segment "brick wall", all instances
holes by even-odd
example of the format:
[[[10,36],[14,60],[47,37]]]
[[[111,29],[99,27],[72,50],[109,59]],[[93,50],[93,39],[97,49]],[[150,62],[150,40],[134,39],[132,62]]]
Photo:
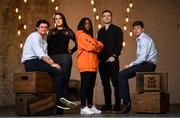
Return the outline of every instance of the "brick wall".
[[[10,102],[11,104],[13,99],[12,99],[9,97],[13,95],[11,94],[10,93],[9,87],[10,83],[9,85],[9,80],[7,76],[8,76],[8,71],[5,70],[7,70],[8,56],[8,41],[7,32],[8,28],[6,26],[9,24],[7,20],[10,9],[10,8],[7,7],[9,2],[9,0],[8,0],[3,4],[5,5],[1,4],[0,7],[1,14],[0,23],[0,43],[1,41],[0,45],[1,49],[0,47],[0,93],[1,97],[0,102],[1,105],[5,105],[9,103]]]
[[[1,1],[0,8],[0,97],[0,106],[5,106],[9,105],[14,104],[13,83],[13,73],[23,71],[23,66],[20,62],[21,55],[22,51],[19,47],[20,40],[24,41],[30,32],[35,29],[34,25],[39,18],[48,19],[51,23],[51,27],[53,27],[53,19],[52,19],[54,8],[50,0],[28,0],[28,3],[24,4],[22,0],[5,0]],[[178,77],[180,76],[180,64],[179,62],[180,58],[179,54],[180,48],[180,34],[179,36],[180,29],[179,27],[180,23],[180,7],[180,0],[134,0],[134,5],[131,16],[131,20],[143,20],[145,24],[145,31],[153,38],[155,42],[159,52],[159,56],[158,67],[157,71],[165,71],[169,73],[169,81],[170,103],[180,103],[180,88],[179,83],[180,81]],[[60,0],[60,10],[64,13],[71,28],[75,31],[78,23],[80,19],[84,16],[91,17],[89,18],[93,19],[93,15],[92,8],[89,1],[85,0]],[[125,9],[127,5],[127,0],[98,0],[98,8],[100,12],[104,9],[108,9],[112,10],[113,14],[113,22],[121,27],[122,27],[124,22],[123,19],[125,16]],[[126,42],[126,47],[122,50],[122,54],[120,57],[120,66],[127,64],[132,61],[135,57],[135,42],[134,37],[129,38],[128,32],[124,32],[124,38]],[[23,32],[22,36],[19,37],[17,34],[17,15],[14,11],[14,9],[17,5],[20,9],[21,14],[22,12],[22,17],[23,21],[27,24],[27,30]],[[95,90],[95,96],[94,101],[99,104],[103,104],[103,96],[101,82],[98,75]],[[76,79],[80,79],[79,74],[76,67],[76,53],[73,57],[73,65],[71,78]],[[135,91],[135,80],[130,80],[131,93]]]

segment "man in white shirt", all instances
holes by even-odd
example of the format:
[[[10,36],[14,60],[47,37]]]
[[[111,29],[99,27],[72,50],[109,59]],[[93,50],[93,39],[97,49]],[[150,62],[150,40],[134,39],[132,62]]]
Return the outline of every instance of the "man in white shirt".
[[[64,87],[64,82],[65,82],[64,78],[65,78],[62,72],[60,65],[54,62],[47,54],[47,44],[45,36],[46,36],[49,26],[50,25],[48,21],[42,19],[38,21],[36,25],[37,29],[37,31],[32,32],[27,38],[24,45],[23,50],[21,62],[24,64],[25,70],[27,72],[36,71],[47,72],[51,75],[53,76],[55,82],[56,97],[57,95],[56,102],[58,108],[57,109],[57,113],[62,115],[63,111],[62,109],[68,109],[67,107],[63,107],[62,104],[63,103],[68,106],[68,107],[72,107],[72,108],[77,106],[76,104],[61,97],[64,95],[62,95]],[[60,103],[60,99],[61,101],[62,103]],[[61,109],[58,109],[59,108]]]
[[[119,72],[118,74],[119,88],[120,96],[121,101],[123,101],[122,110],[121,108],[122,113],[126,113],[130,111],[131,109],[131,102],[129,88],[128,79],[130,79],[136,76],[136,72],[154,72],[156,68],[157,56],[157,51],[154,43],[152,39],[145,33],[144,32],[144,25],[142,21],[135,21],[132,26],[134,34],[138,37],[136,38],[137,46],[137,51],[136,49],[137,56],[136,60],[129,64],[124,66],[125,69]]]

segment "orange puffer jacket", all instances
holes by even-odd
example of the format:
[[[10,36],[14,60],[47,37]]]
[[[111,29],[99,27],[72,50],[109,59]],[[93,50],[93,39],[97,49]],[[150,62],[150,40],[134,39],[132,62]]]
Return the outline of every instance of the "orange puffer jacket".
[[[103,44],[99,41],[98,41],[90,36],[90,35],[87,34],[81,30],[78,30],[76,33],[77,42],[78,46],[77,63],[77,65],[79,72],[88,72],[86,71],[93,72],[97,72],[98,66],[98,60],[97,53],[101,51],[103,47]]]

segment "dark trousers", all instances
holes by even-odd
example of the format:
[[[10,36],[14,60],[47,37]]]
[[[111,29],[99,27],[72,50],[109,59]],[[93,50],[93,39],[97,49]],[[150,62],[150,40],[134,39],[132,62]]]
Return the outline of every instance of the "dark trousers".
[[[156,65],[152,63],[144,62],[143,63],[136,65],[133,66],[121,71],[118,73],[119,89],[120,94],[119,95],[120,99],[122,99],[126,101],[130,101],[129,102],[131,101],[130,96],[129,88],[128,79],[132,78],[136,76],[136,72],[154,72],[156,68]]]
[[[67,53],[68,54],[59,54],[51,56],[51,57],[54,61],[54,62],[59,64],[61,67],[62,72],[63,72],[65,77],[64,82],[65,80],[64,84],[64,88],[63,95],[66,96],[68,92],[68,84],[70,79],[71,73],[72,63],[72,59],[71,55]]]
[[[112,62],[105,62],[101,61],[99,65],[99,69],[100,75],[102,82],[104,92],[105,104],[107,106],[111,106],[112,104],[111,100],[111,96],[112,92],[111,93],[110,79],[114,88],[115,102],[115,106],[119,106],[120,104],[120,100],[118,99],[119,95],[118,88],[118,80],[117,75],[119,71],[119,61],[117,58],[116,61]]]
[[[92,106],[93,104],[93,99],[94,89],[96,77],[96,72],[80,72],[81,80],[80,96],[81,100],[81,106],[83,107],[87,106],[85,105]]]
[[[55,88],[57,95],[57,103],[59,103],[59,98],[61,97],[64,90],[64,76],[61,70],[56,69],[56,68],[51,66],[42,60],[36,59],[31,59],[33,60],[29,60],[24,62],[25,70],[26,72],[37,71],[43,72],[47,72],[54,77],[55,84]]]

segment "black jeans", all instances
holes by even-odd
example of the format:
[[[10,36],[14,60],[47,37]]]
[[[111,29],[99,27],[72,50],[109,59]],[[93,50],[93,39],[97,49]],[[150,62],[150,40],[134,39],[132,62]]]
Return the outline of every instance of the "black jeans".
[[[115,106],[119,106],[120,104],[120,100],[117,98],[119,98],[118,85],[118,79],[117,75],[119,71],[119,61],[116,57],[116,60],[113,62],[106,62],[100,61],[99,68],[100,75],[102,82],[104,92],[105,104],[107,106],[111,106],[112,104],[111,97],[112,91],[111,93],[110,79],[114,88],[115,102]]]
[[[57,95],[57,104],[59,104],[59,98],[61,97],[64,90],[64,73],[63,75],[62,70],[59,70],[54,67],[51,66],[42,60],[36,59],[30,59],[32,60],[28,60],[24,62],[25,70],[26,72],[37,71],[43,72],[47,72],[54,77],[55,88]]]
[[[54,61],[54,62],[59,64],[61,66],[62,72],[63,72],[65,77],[64,82],[65,80],[64,84],[64,88],[63,95],[65,95],[66,96],[68,92],[68,84],[70,79],[71,73],[72,63],[72,59],[71,55],[67,53],[68,54],[59,54],[51,56],[51,57]]]
[[[83,107],[87,106],[85,105],[92,106],[93,104],[93,96],[95,83],[96,77],[96,72],[80,72],[81,80],[80,96],[81,100],[81,106]]]
[[[156,65],[152,63],[144,62],[142,63],[141,63],[137,65],[135,65],[119,72],[118,75],[119,86],[119,90],[120,94],[119,95],[120,99],[122,99],[126,101],[130,101],[129,102],[131,101],[130,97],[129,86],[128,79],[130,79],[136,76],[136,72],[154,72],[156,68]]]

